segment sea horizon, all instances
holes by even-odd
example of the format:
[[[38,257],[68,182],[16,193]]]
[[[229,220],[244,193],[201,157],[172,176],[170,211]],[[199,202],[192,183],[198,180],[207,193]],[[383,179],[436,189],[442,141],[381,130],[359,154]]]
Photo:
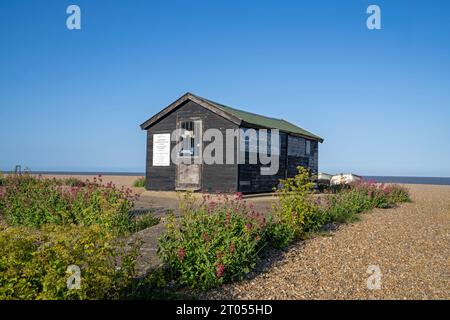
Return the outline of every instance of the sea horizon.
[[[408,176],[368,175],[361,175],[364,180],[373,181],[379,183],[389,183],[412,184],[420,184],[443,185],[450,185],[450,177],[440,177],[418,176]],[[50,175],[75,175],[82,176],[89,175],[96,176],[94,175],[115,176],[145,176],[145,172],[131,171],[55,171],[48,170],[46,171],[28,171],[33,174]],[[14,173],[14,171],[2,171],[6,174]]]

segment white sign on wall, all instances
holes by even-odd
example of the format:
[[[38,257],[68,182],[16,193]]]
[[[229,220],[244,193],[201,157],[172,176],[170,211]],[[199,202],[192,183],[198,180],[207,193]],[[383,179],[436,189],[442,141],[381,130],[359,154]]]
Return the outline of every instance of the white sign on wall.
[[[170,145],[171,137],[170,132],[166,134],[153,134],[153,166],[170,166]]]

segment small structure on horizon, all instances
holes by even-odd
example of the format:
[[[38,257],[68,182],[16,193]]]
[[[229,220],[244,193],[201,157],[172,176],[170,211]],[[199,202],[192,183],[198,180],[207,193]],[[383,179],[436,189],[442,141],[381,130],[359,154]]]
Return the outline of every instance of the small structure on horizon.
[[[197,190],[213,192],[240,192],[247,193],[270,192],[279,185],[279,180],[297,175],[297,166],[307,167],[314,174],[318,174],[318,144],[323,142],[322,138],[285,120],[268,117],[229,107],[187,92],[181,97],[142,124],[141,129],[147,132],[146,190]],[[277,173],[272,175],[261,175],[261,167],[265,166],[258,160],[257,164],[241,163],[206,164],[202,163],[196,163],[195,159],[204,148],[203,134],[206,130],[212,128],[217,129],[226,137],[226,130],[231,129],[239,131],[250,129],[278,129],[280,138],[278,151],[279,157],[279,167]],[[175,163],[170,160],[172,151],[179,141],[173,140],[172,133],[177,129],[182,130],[184,138],[189,137],[192,142],[189,148],[182,147],[177,157],[191,157],[193,164]],[[238,143],[233,143],[234,150],[226,150],[226,144],[224,144],[223,156],[228,151],[233,151],[234,156],[241,152],[245,152],[245,159],[249,159],[249,153],[256,151],[248,149],[246,143],[244,150],[240,150],[239,146],[245,138],[240,133],[237,137]]]
[[[17,165],[16,164],[14,173],[17,175],[21,175],[22,173],[21,165]]]

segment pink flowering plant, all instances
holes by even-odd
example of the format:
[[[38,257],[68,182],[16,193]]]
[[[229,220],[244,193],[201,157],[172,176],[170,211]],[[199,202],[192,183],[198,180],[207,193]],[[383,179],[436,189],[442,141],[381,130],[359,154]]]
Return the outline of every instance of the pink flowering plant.
[[[38,228],[45,224],[67,225],[72,224],[84,226],[98,225],[107,230],[122,234],[132,231],[136,231],[136,226],[142,226],[141,221],[156,222],[143,219],[136,220],[129,214],[137,197],[130,189],[116,187],[111,183],[103,184],[101,176],[97,177],[90,181],[69,184],[62,180],[37,177],[27,174],[22,175],[8,175],[4,180],[0,193],[0,214],[7,224],[13,226],[24,226]]]
[[[347,188],[342,190],[338,193],[330,196],[324,210],[327,212],[329,221],[345,222],[350,222],[359,219],[359,214],[375,208],[379,208],[383,209],[392,207],[401,202],[409,202],[411,201],[408,190],[402,186],[391,184],[389,185],[376,183],[372,181],[365,181],[363,180],[351,185]]]
[[[192,193],[187,192],[180,198],[180,204],[182,215],[178,222],[173,215],[169,219],[166,232],[160,237],[158,253],[160,257],[168,266],[179,285],[205,289],[213,288],[225,283],[240,279],[255,266],[258,251],[264,246],[266,221],[264,217],[251,206],[247,206],[240,193],[233,196],[223,194],[215,196],[204,194],[201,200],[196,199]]]
[[[338,210],[347,210],[348,212],[352,211],[358,213],[375,208],[381,208],[381,209],[393,207],[398,203],[411,201],[408,190],[404,187],[393,184],[376,183],[373,181],[368,181],[362,180],[348,187],[349,188],[342,191],[331,198],[331,209],[335,211]]]

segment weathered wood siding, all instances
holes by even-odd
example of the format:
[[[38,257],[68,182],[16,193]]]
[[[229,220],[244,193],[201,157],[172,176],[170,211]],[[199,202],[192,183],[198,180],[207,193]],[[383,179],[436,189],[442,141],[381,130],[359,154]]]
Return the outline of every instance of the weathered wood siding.
[[[248,164],[248,155],[246,155],[246,164],[239,164],[239,191],[244,193],[269,192],[273,190],[273,188],[278,186],[280,179],[291,178],[297,174],[297,167],[302,166],[310,169],[313,174],[317,174],[318,170],[318,142],[310,139],[311,147],[311,151],[309,155],[306,154],[306,142],[305,138],[289,135],[280,131],[280,148],[279,169],[277,175],[261,175],[260,171],[262,166],[260,163],[256,164]]]
[[[311,145],[310,154],[306,154],[306,138],[296,136],[288,135],[288,164],[287,177],[293,177],[297,172],[297,166],[302,166],[310,169],[313,174],[318,174],[318,141],[309,140]]]
[[[171,162],[169,166],[153,166],[153,134],[160,133],[172,133],[177,127],[177,119],[184,119],[197,118],[202,120],[203,131],[210,128],[215,128],[221,131],[224,137],[226,136],[226,129],[238,129],[237,125],[206,109],[191,101],[187,102],[150,127],[147,131],[147,148],[146,175],[147,181],[146,188],[149,190],[174,190],[176,178],[176,165]],[[238,168],[237,164],[217,164],[207,165],[203,164],[201,169],[202,173],[201,182],[201,189],[205,191],[237,191],[237,180]],[[226,156],[226,144],[224,144],[223,156]],[[176,143],[171,141],[171,151]],[[203,143],[203,149],[206,143]]]
[[[267,166],[261,164],[258,157],[258,164],[249,164],[248,157],[250,155],[246,154],[246,164],[239,164],[239,191],[244,193],[263,192],[271,192],[274,187],[278,186],[279,180],[285,178],[286,167],[287,137],[287,133],[280,132],[280,144],[279,167],[278,173],[274,175],[261,175],[261,167]]]

